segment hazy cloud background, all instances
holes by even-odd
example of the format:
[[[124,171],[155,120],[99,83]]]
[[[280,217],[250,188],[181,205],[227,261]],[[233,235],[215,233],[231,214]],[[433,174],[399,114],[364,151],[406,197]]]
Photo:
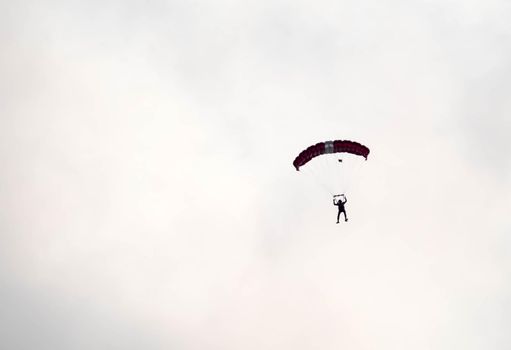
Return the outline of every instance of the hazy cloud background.
[[[511,181],[511,82],[511,5],[506,1],[464,1],[32,1],[0,3],[0,156],[2,167],[0,178],[0,345],[9,349],[506,349],[511,346]],[[349,224],[335,225],[335,208],[314,183],[296,173],[291,164],[298,151],[312,143],[333,138],[352,138],[370,146],[371,154],[348,206]]]

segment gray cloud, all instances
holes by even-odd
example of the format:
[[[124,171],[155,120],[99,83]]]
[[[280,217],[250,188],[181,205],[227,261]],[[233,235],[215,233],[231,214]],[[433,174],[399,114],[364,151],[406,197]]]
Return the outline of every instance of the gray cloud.
[[[154,334],[141,322],[134,319],[125,320],[122,311],[99,309],[96,301],[84,295],[66,295],[52,294],[49,290],[34,288],[20,282],[17,276],[3,273],[0,293],[2,300],[2,314],[0,318],[2,341],[2,346],[14,349],[30,349],[34,348],[49,349],[61,349],[65,348],[86,349],[94,348],[101,349],[123,348],[130,349],[149,348],[156,349],[168,347],[168,343],[164,345],[159,341],[158,336]],[[176,339],[173,346],[180,346]]]

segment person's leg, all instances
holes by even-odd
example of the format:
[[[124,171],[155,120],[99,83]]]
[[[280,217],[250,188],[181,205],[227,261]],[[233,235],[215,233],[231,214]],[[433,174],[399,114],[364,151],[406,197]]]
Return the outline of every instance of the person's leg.
[[[339,223],[339,220],[341,212],[339,209],[337,216],[337,223]]]
[[[345,221],[348,221],[346,213],[346,211],[343,211],[345,219]]]

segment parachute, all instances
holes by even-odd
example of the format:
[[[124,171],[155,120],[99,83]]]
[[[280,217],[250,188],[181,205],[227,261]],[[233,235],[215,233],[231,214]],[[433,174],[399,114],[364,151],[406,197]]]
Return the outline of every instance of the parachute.
[[[348,140],[335,140],[320,142],[312,145],[300,152],[293,162],[294,168],[298,171],[304,169],[304,172],[310,174],[328,193],[332,194],[345,193],[356,181],[358,177],[358,170],[363,159],[367,160],[370,151],[368,147],[357,142]]]
[[[357,142],[346,140],[337,140],[335,141],[331,141],[321,142],[311,146],[304,150],[297,156],[293,162],[293,164],[297,171],[299,171],[299,168],[307,163],[315,157],[325,154],[334,153],[338,153],[343,152],[350,153],[356,155],[363,156],[367,160],[370,151],[369,148]]]

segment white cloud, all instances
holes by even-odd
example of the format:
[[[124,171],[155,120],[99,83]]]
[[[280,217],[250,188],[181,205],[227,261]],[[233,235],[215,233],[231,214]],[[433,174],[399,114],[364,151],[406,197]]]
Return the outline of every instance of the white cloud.
[[[503,2],[319,2],[196,2],[161,2],[142,6],[137,3],[52,2],[2,5],[1,101],[0,156],[5,167],[0,178],[2,255],[5,272],[3,302],[40,310],[47,300],[67,299],[69,308],[56,314],[43,306],[38,321],[53,325],[38,332],[18,321],[16,335],[4,339],[4,347],[21,348],[43,341],[53,348],[109,348],[109,344],[140,344],[146,347],[292,349],[397,349],[508,348],[509,305],[509,210],[511,203],[509,182],[507,97],[509,9]],[[361,172],[361,186],[349,196],[349,224],[335,225],[335,209],[326,195],[290,165],[297,152],[312,143],[337,137],[357,139],[371,147],[371,156]],[[29,313],[10,307],[1,321],[29,319]],[[55,335],[60,326],[69,331],[62,339]],[[133,343],[126,333],[141,335]],[[33,302],[42,293],[45,300]]]

